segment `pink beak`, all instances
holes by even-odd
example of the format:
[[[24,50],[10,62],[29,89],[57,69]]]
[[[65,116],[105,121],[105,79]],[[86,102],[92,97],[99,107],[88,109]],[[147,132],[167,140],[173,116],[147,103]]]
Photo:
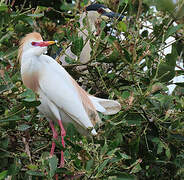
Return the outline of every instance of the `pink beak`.
[[[43,41],[41,42],[32,42],[31,44],[34,46],[38,46],[43,47],[51,45],[56,43],[56,41]]]

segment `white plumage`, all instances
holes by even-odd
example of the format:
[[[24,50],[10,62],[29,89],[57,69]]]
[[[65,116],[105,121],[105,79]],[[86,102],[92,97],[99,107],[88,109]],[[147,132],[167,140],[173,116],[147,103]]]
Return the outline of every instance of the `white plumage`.
[[[80,133],[87,135],[88,131],[86,129],[91,128],[91,133],[94,135],[98,134],[94,128],[95,124],[101,121],[98,115],[97,110],[105,114],[113,114],[117,113],[120,109],[120,105],[117,101],[103,99],[94,97],[90,95],[81,88],[73,78],[69,75],[65,69],[52,58],[49,56],[43,54],[47,51],[47,46],[53,44],[55,41],[43,41],[41,35],[38,33],[34,32],[27,35],[22,40],[20,45],[18,58],[19,58],[21,65],[21,74],[23,82],[27,87],[32,89],[36,93],[39,95],[39,100],[41,101],[41,105],[38,108],[41,113],[44,114],[49,121],[53,132],[53,137],[57,140],[57,133],[54,128],[52,121],[58,122],[61,129],[61,133],[62,143],[64,147],[64,140],[65,132],[62,123],[65,125],[70,122],[71,122],[76,126]],[[53,154],[55,146],[55,143],[53,142],[51,150],[51,154]],[[65,164],[61,157],[61,167]]]

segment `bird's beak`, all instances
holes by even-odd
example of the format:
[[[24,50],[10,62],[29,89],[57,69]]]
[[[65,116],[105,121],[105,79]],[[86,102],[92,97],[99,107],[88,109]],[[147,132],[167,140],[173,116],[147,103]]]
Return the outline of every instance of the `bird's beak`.
[[[40,42],[32,42],[33,47],[34,46],[47,47],[48,46],[56,43],[56,41],[44,41]]]
[[[110,18],[114,18],[119,20],[121,20],[119,21],[124,20],[122,19],[126,17],[122,15],[118,13],[117,13],[110,11],[112,12],[104,12],[101,17],[105,20],[109,19]]]

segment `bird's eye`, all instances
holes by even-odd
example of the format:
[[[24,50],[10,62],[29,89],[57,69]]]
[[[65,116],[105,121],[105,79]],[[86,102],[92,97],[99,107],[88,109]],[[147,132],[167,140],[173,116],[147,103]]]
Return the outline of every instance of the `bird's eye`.
[[[106,11],[102,8],[100,8],[96,11],[100,14],[104,14],[105,12]]]
[[[31,45],[36,46],[37,46],[37,43],[35,42],[31,42]]]

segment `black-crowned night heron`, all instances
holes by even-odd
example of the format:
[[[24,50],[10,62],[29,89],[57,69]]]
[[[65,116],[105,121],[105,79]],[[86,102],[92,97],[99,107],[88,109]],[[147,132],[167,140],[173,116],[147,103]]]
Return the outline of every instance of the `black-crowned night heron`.
[[[108,8],[105,6],[101,4],[93,4],[86,7],[86,11],[81,14],[80,17],[79,21],[80,25],[80,29],[82,29],[83,30],[78,32],[78,33],[81,38],[82,36],[84,43],[89,34],[88,33],[87,26],[85,29],[83,22],[84,19],[86,18],[88,22],[89,26],[91,32],[97,35],[99,34],[98,31],[98,29],[96,27],[99,21],[100,20],[102,19],[107,21],[108,20],[112,18],[115,18],[119,20],[121,20],[125,17],[117,13],[113,12]],[[87,40],[81,52],[79,60],[80,60],[80,63],[84,64],[90,61],[90,53],[92,49],[91,48],[90,44],[90,40]],[[74,60],[77,60],[78,58],[71,50],[71,46],[65,50],[64,54],[59,57],[60,61],[61,61],[63,66],[67,66],[69,65],[65,60],[66,57],[69,57]]]

